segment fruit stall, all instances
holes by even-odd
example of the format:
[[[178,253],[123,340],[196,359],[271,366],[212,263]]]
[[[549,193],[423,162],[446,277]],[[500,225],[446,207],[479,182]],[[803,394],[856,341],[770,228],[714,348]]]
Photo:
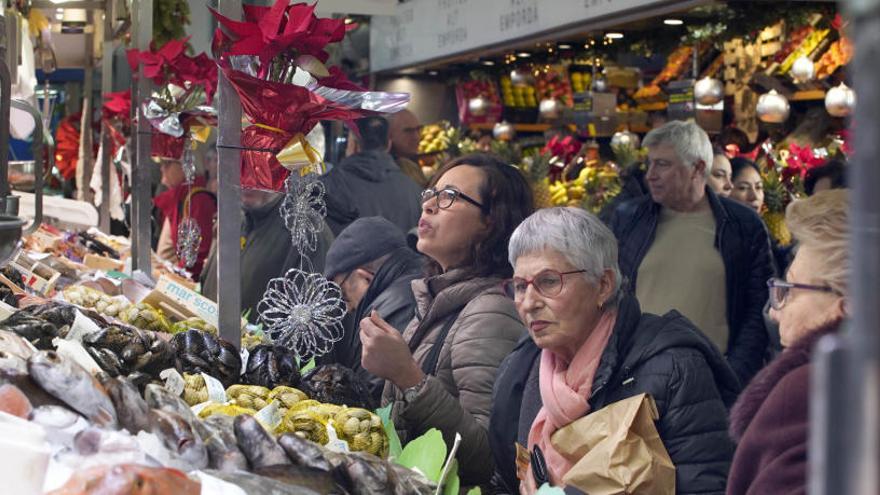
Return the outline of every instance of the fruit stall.
[[[446,159],[476,150],[498,152],[523,168],[535,183],[539,204],[584,205],[599,213],[627,178],[626,167],[640,166],[638,142],[650,129],[671,119],[694,119],[730,157],[743,156],[759,162],[764,170],[768,199],[765,213],[771,226],[780,224],[779,217],[790,199],[803,194],[802,180],[810,170],[836,157],[845,161],[851,150],[848,127],[855,100],[846,69],[854,54],[847,26],[833,2],[730,2],[663,13],[564,36],[544,35],[500,49],[474,50],[440,63],[418,66],[455,89],[458,119],[429,123],[422,128],[422,168],[428,176]],[[773,230],[784,244],[787,234]]]

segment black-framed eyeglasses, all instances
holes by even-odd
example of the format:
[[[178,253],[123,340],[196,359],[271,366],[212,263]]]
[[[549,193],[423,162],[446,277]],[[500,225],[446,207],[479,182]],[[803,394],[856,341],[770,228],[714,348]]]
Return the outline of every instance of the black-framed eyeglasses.
[[[840,292],[828,286],[823,286],[806,284],[792,283],[776,278],[772,278],[767,281],[767,286],[769,290],[769,298],[772,309],[780,310],[784,305],[789,291],[793,289],[808,290],[832,293],[838,295],[843,296]]]
[[[476,200],[462,192],[451,188],[445,188],[438,191],[433,188],[428,188],[421,192],[421,199],[422,203],[434,198],[439,209],[446,209],[452,206],[457,199],[460,198],[484,211],[486,210],[485,206]]]
[[[579,270],[564,272],[560,272],[550,269],[542,271],[532,279],[517,277],[503,281],[502,286],[505,294],[516,301],[520,301],[524,298],[529,285],[534,286],[536,291],[542,296],[552,298],[558,296],[562,291],[564,283],[564,277],[573,274],[586,273],[586,270]]]

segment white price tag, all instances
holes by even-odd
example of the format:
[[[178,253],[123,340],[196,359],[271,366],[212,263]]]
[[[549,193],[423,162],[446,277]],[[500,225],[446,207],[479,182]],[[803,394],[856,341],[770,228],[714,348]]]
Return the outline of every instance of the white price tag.
[[[101,329],[94,321],[87,317],[77,310],[74,321],[65,339],[78,342],[82,342],[84,337],[93,333],[100,332]]]
[[[169,392],[178,397],[183,394],[185,387],[185,380],[176,369],[170,368],[160,372],[160,378],[165,380],[165,387]]]
[[[201,373],[201,375],[204,379],[207,387],[209,401],[222,404],[227,402],[227,398],[225,389],[220,381],[205,373]]]
[[[273,400],[272,402],[263,408],[254,415],[254,418],[258,420],[268,431],[274,431],[281,422],[282,421],[282,417],[280,409],[279,402]]]
[[[73,361],[94,375],[102,371],[102,369],[82,346],[79,342],[59,338],[55,338],[52,342],[56,347],[56,352],[60,355]]]
[[[329,440],[325,447],[330,450],[339,453],[349,453],[350,449],[348,443],[344,440],[338,438],[335,428],[333,425],[333,420],[329,420],[326,426],[326,431],[327,431]]]

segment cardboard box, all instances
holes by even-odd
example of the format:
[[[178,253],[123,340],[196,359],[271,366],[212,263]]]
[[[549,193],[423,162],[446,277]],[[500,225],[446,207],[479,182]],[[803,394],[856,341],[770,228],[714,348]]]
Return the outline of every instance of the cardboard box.
[[[83,261],[84,265],[92,269],[99,270],[107,272],[112,271],[124,271],[125,266],[123,262],[107,257],[91,253],[86,255]]]
[[[156,284],[156,288],[141,301],[161,309],[174,319],[181,320],[193,316],[198,317],[212,325],[217,326],[219,315],[217,304],[209,299],[199,294],[182,284],[163,275]]]

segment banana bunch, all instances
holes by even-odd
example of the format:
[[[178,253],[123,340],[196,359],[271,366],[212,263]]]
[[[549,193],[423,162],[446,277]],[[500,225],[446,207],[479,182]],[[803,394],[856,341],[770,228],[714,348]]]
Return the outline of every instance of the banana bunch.
[[[419,145],[419,154],[426,154],[444,151],[449,147],[451,138],[455,135],[455,129],[445,122],[424,126],[421,131],[421,137]]]
[[[204,378],[201,374],[197,373],[196,374],[184,373],[183,376],[185,384],[183,395],[183,399],[188,405],[192,406],[206,402],[209,398],[207,387]]]
[[[569,202],[568,190],[566,182],[561,181],[557,181],[548,185],[550,193],[550,201],[553,206],[566,206]]]
[[[333,418],[338,437],[347,441],[351,450],[365,452],[382,457],[387,456],[388,442],[380,417],[367,410],[358,408],[341,408]]]
[[[270,401],[268,397],[271,391],[267,388],[255,385],[233,385],[226,389],[226,394],[230,404],[256,410],[258,411],[268,405]]]
[[[142,329],[167,333],[171,331],[171,325],[161,310],[145,303],[138,303],[138,304],[130,306],[120,313],[120,319],[126,323]]]
[[[72,286],[67,288],[63,291],[64,299],[72,304],[94,309],[97,312],[110,317],[117,317],[128,308],[127,304],[100,291],[88,287],[80,286]]]
[[[197,317],[191,317],[184,320],[172,324],[170,328],[170,333],[175,334],[187,331],[187,330],[192,329],[198,330],[202,332],[209,333],[215,336],[219,335],[218,330],[216,327]]]

